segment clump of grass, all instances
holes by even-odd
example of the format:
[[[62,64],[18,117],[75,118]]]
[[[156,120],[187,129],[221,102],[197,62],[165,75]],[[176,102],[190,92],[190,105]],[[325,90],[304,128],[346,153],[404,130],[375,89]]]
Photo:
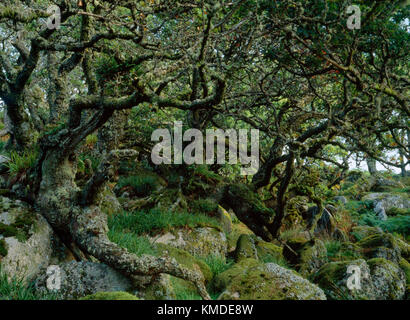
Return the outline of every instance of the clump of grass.
[[[36,292],[32,284],[25,285],[22,281],[15,278],[9,280],[8,277],[0,270],[0,300],[56,300],[57,296],[52,293],[40,293]]]
[[[10,160],[6,165],[8,168],[11,176],[15,176],[33,167],[37,158],[38,152],[36,151],[25,151],[21,154],[13,151],[9,154]]]
[[[218,255],[210,255],[204,258],[199,258],[203,261],[210,267],[213,277],[225,271],[231,267],[234,264],[234,260],[230,259],[226,259],[225,257]]]
[[[135,235],[150,234],[154,234],[162,231],[165,232],[177,227],[187,227],[192,228],[200,226],[208,226],[220,229],[219,225],[217,220],[208,216],[200,214],[193,214],[185,212],[180,212],[162,211],[156,208],[148,211],[128,212],[122,212],[121,214],[115,215],[109,217],[109,226],[111,230],[127,233],[131,233]]]
[[[267,254],[260,257],[260,260],[264,263],[274,263],[285,268],[291,269],[287,261],[282,257],[277,255]]]
[[[157,255],[157,250],[154,245],[152,245],[148,238],[143,236],[137,236],[131,233],[125,233],[116,229],[112,230],[112,229],[108,231],[108,236],[111,241],[126,249],[130,252],[136,254],[137,256],[141,256],[145,254],[150,255]]]
[[[209,199],[200,199],[192,201],[190,207],[193,211],[194,212],[198,212],[210,215],[217,212],[218,208],[218,204],[214,201]]]
[[[327,250],[327,255],[329,259],[333,259],[337,257],[339,254],[342,247],[342,245],[340,241],[332,240],[328,240],[330,241],[325,241],[324,243]]]
[[[135,196],[142,197],[148,196],[150,194],[157,188],[158,183],[155,177],[147,175],[148,176],[134,176],[124,177],[120,178],[117,185],[116,189],[121,189],[125,187],[131,187],[133,192]]]

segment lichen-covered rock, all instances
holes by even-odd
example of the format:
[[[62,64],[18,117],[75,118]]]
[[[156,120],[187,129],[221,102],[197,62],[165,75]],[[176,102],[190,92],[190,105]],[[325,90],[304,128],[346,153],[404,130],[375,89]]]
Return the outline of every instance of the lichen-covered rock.
[[[282,267],[273,263],[269,263],[263,264],[254,259],[243,259],[239,263],[216,277],[215,282],[215,288],[223,291],[218,299],[221,300],[313,300],[325,300],[326,298],[322,290],[299,275],[295,272]]]
[[[129,291],[133,289],[132,281],[120,273],[106,265],[101,263],[85,262],[73,262],[65,263],[58,265],[61,285],[59,290],[57,290],[58,296],[63,299],[75,299],[100,292]],[[50,276],[45,270],[35,281],[35,288],[40,291],[47,291],[47,280]]]
[[[342,300],[346,299],[363,300],[399,300],[404,297],[406,281],[403,271],[396,265],[390,261],[380,258],[376,258],[368,261],[361,259],[350,261],[332,262],[325,265],[314,275],[313,280],[316,283],[323,289],[329,299]],[[360,283],[353,280],[357,274]],[[353,286],[348,287],[349,278]]]
[[[313,282],[319,285],[319,287],[323,289],[328,299],[334,300],[359,299],[372,300],[376,298],[374,293],[374,286],[370,276],[370,270],[365,260],[359,258],[358,260],[350,261],[330,262],[321,267],[313,276]],[[348,279],[355,274],[348,272],[349,268],[353,267],[358,268],[360,275],[360,290],[356,289],[350,290],[347,285]]]
[[[374,234],[367,237],[359,241],[357,245],[364,249],[363,254],[367,259],[376,258],[381,258],[389,260],[397,264],[399,262],[401,255],[401,250],[397,243],[397,239],[392,235],[388,233],[383,233],[381,234]]]
[[[139,300],[137,297],[129,293],[125,292],[99,292],[92,295],[89,295],[81,298],[78,300]]]
[[[410,264],[406,259],[402,258],[399,263],[400,268],[402,269],[405,275],[406,279],[406,294],[405,294],[407,299],[410,299]]]
[[[372,201],[373,203],[374,211],[381,220],[387,220],[387,214],[385,213],[394,208],[403,209],[410,209],[410,199],[408,195],[404,193],[403,194],[397,193],[399,194],[389,193],[372,193],[367,195],[363,199],[363,201]]]
[[[23,281],[29,281],[39,273],[41,269],[52,263],[57,263],[65,258],[65,248],[58,240],[53,231],[47,222],[42,216],[37,214],[27,205],[21,202],[2,197],[1,202],[0,225],[0,260],[2,272],[6,274],[9,278],[16,278]]]
[[[226,256],[227,250],[227,239],[225,233],[217,229],[210,227],[199,227],[192,230],[184,229],[177,229],[151,240],[155,243],[160,243],[184,250],[195,256],[201,256],[205,257],[211,255]]]
[[[376,258],[367,261],[370,268],[371,276],[374,287],[376,299],[385,300],[399,300],[403,298],[405,294],[406,286],[406,278],[404,272],[395,264],[385,259],[380,258]]]

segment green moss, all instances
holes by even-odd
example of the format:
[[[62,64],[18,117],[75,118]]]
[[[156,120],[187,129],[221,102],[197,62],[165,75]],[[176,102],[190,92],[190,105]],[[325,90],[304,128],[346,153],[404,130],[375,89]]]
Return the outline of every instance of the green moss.
[[[175,299],[178,300],[202,300],[201,296],[198,293],[198,291],[194,284],[192,283],[179,278],[173,277],[171,277],[171,282],[175,295]]]
[[[247,258],[249,259],[244,259],[216,277],[213,282],[213,287],[216,291],[221,292],[231,283],[234,278],[239,277],[245,277],[247,269],[256,267],[261,264],[255,259]]]
[[[357,245],[363,248],[369,248],[384,247],[393,248],[397,247],[397,244],[394,237],[390,234],[384,233],[386,234],[382,234],[378,233],[380,234],[373,234],[367,237],[366,237],[358,242]]]
[[[236,249],[234,255],[236,263],[237,262],[241,261],[242,259],[246,259],[251,258],[256,259],[258,258],[257,253],[256,247],[254,241],[250,235],[248,235],[242,234],[239,238],[236,247]]]
[[[7,225],[0,222],[0,235],[3,235],[5,237],[16,237],[19,241],[23,242],[27,240],[30,235],[30,231],[35,221],[35,216],[33,212],[27,211],[17,217],[15,222],[11,225]]]
[[[99,292],[92,295],[89,295],[81,298],[78,300],[139,300],[137,297],[129,293],[125,292]]]
[[[404,271],[406,279],[406,294],[408,300],[410,297],[410,263],[406,260],[403,258],[402,258],[399,263],[400,268]]]
[[[176,261],[181,264],[192,270],[192,269],[199,268],[203,274],[206,281],[207,282],[211,281],[213,275],[211,270],[205,262],[201,260],[196,258],[186,251],[181,249],[178,249],[167,245],[161,244],[157,244],[158,255],[162,255],[167,252],[169,256],[175,258]]]

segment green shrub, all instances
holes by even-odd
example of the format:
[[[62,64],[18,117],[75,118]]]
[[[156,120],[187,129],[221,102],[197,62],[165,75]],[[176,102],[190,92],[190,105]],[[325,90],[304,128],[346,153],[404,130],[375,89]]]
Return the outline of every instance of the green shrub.
[[[29,169],[33,167],[37,158],[38,152],[36,151],[24,151],[24,152],[20,154],[16,152],[12,151],[9,156],[11,160],[5,165],[8,167],[10,175],[14,176]]]
[[[132,188],[135,195],[139,197],[143,197],[147,196],[153,192],[156,188],[158,184],[157,180],[155,177],[151,176],[147,175],[149,176],[136,176],[122,177],[118,182],[117,189],[121,189],[125,187],[130,187]]]

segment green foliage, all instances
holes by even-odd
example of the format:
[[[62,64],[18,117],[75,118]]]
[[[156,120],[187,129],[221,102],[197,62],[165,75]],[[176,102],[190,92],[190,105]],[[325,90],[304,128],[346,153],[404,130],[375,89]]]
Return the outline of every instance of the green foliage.
[[[403,216],[409,216],[410,214],[410,209],[398,208],[391,208],[387,210],[386,211],[387,216],[391,217],[396,216],[402,215]]]
[[[341,242],[335,240],[331,240],[329,241],[325,241],[324,243],[327,250],[327,254],[330,259],[335,258],[338,254],[339,253],[342,246]]]
[[[149,195],[155,190],[158,185],[158,181],[152,176],[146,175],[148,176],[137,176],[121,177],[118,183],[116,188],[121,189],[125,187],[131,187],[134,194],[139,197],[144,197]]]
[[[193,228],[199,226],[209,226],[217,228],[220,228],[217,220],[208,216],[200,214],[193,214],[185,212],[172,212],[162,211],[159,209],[152,209],[148,211],[128,212],[122,212],[121,214],[115,215],[109,217],[109,226],[111,230],[117,230],[126,233],[131,233],[135,235],[150,234],[154,234],[160,232],[166,232],[178,227],[186,227]]]
[[[407,238],[410,236],[410,215],[405,216],[399,215],[394,217],[390,217],[384,221],[380,220],[373,214],[365,214],[360,218],[359,223],[361,225],[367,225],[376,227],[380,227],[383,231],[392,233],[396,233],[402,235]]]
[[[5,165],[8,167],[10,175],[13,176],[17,175],[33,167],[37,158],[39,152],[27,150],[22,153],[20,153],[12,151],[9,156],[10,156],[10,161]]]
[[[9,225],[4,224],[0,222],[0,235],[3,235],[5,237],[15,237],[22,242],[26,241],[29,237],[30,230],[35,220],[34,214],[31,212],[27,212],[18,216],[13,224]]]
[[[0,268],[0,300],[56,300],[57,298],[55,294],[49,293],[37,293],[34,288],[32,284],[25,285],[23,282],[17,279],[13,278],[9,280],[5,273],[3,273]]]
[[[209,215],[213,213],[216,213],[218,209],[218,203],[210,199],[199,199],[191,202],[190,203],[190,207],[194,213],[201,213]]]
[[[231,267],[234,263],[234,259],[226,259],[226,258],[219,255],[210,255],[210,256],[200,259],[202,260],[208,265],[211,270],[213,277],[225,271]]]
[[[137,256],[141,256],[145,254],[150,255],[156,255],[157,253],[156,247],[152,245],[147,237],[143,236],[136,236],[136,235],[114,227],[109,230],[108,235],[109,239],[113,242],[126,249],[130,252],[136,254]]]

